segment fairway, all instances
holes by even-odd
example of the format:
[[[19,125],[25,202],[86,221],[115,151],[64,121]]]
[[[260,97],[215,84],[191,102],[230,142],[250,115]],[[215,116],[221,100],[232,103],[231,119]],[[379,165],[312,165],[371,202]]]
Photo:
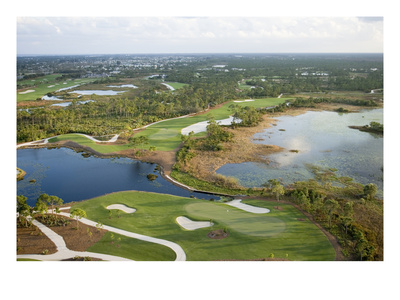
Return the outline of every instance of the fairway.
[[[256,108],[263,108],[278,105],[284,102],[290,98],[265,98],[261,99],[255,99],[255,101],[249,102],[236,102],[230,101],[218,108],[209,110],[207,113],[190,117],[172,119],[160,122],[149,126],[144,130],[136,134],[138,136],[146,136],[149,140],[149,146],[155,146],[157,150],[166,151],[170,151],[176,149],[181,142],[180,138],[182,129],[194,124],[208,120],[209,115],[212,115],[216,120],[220,120],[228,118],[233,114],[229,106],[233,104],[241,106],[250,106]],[[196,134],[196,136],[204,136],[204,132]]]
[[[220,223],[226,225],[231,229],[250,236],[268,237],[273,236],[282,232],[285,230],[285,223],[278,218],[269,216],[265,214],[260,215],[247,212],[222,204],[219,205],[207,202],[200,203],[192,203],[185,206],[186,211],[191,215],[200,218],[216,220]]]
[[[135,134],[135,136],[144,136],[148,138],[148,144],[135,147],[143,149],[149,149],[150,146],[156,147],[157,150],[164,151],[171,151],[180,146],[181,140],[181,131],[182,129],[199,122],[207,121],[209,114],[215,117],[215,119],[219,120],[228,118],[233,112],[228,108],[232,104],[236,104],[242,106],[251,106],[257,108],[267,107],[277,105],[285,102],[289,98],[266,98],[262,99],[257,99],[251,102],[245,102],[237,103],[230,101],[219,108],[211,109],[208,113],[187,117],[170,119],[153,124],[141,131]],[[49,142],[55,142],[65,140],[70,140],[82,145],[87,146],[100,153],[108,153],[115,152],[131,148],[133,148],[127,144],[123,145],[104,145],[98,144],[83,136],[75,134],[66,134],[55,137],[49,140]],[[198,136],[204,136],[205,132],[201,132],[195,135]]]
[[[197,261],[262,259],[273,253],[277,257],[293,260],[335,260],[335,252],[327,237],[299,211],[290,205],[277,202],[256,200],[246,200],[244,204],[271,209],[271,213],[261,214],[250,213],[228,205],[224,203],[145,192],[125,191],[102,196],[74,204],[72,208],[80,208],[86,211],[88,219],[128,231],[170,241],[179,244],[186,253],[187,260]],[[146,242],[137,242],[133,239],[121,238],[121,248],[109,247],[110,238],[107,236],[89,250],[108,254],[117,255],[136,260],[175,260],[174,255],[170,249],[156,244]],[[192,230],[187,230],[181,227],[175,219],[182,216],[194,221],[212,221],[214,226]],[[124,205],[137,210],[133,213],[126,213],[121,211],[118,218],[115,209],[111,218],[107,207],[113,204]],[[211,230],[225,229],[230,235],[222,240],[211,239],[207,235]],[[278,204],[280,209],[274,209]],[[136,248],[138,243],[140,247]]]
[[[72,141],[81,145],[89,147],[94,150],[100,153],[110,153],[119,151],[127,149],[129,149],[129,145],[125,144],[125,145],[118,144],[114,145],[108,145],[97,143],[94,141],[82,135],[78,134],[65,134],[49,139],[49,143],[63,141],[67,140]]]
[[[17,102],[23,101],[36,100],[37,98],[41,98],[47,94],[47,93],[54,92],[60,89],[74,86],[79,85],[93,81],[93,79],[84,78],[72,80],[70,79],[63,81],[56,80],[56,78],[60,78],[62,74],[53,74],[33,79],[19,81],[18,83],[22,85],[27,84],[35,86],[33,87],[29,87],[27,91],[33,91],[27,93],[23,91],[17,92]]]

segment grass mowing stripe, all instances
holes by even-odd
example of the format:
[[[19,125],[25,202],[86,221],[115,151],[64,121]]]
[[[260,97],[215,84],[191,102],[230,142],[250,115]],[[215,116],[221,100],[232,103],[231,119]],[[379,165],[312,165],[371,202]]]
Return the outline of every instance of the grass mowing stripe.
[[[89,219],[108,225],[134,232],[171,241],[179,244],[184,250],[187,256],[187,260],[202,261],[235,259],[240,260],[267,258],[270,253],[274,253],[275,257],[288,258],[294,260],[335,260],[335,252],[325,235],[313,224],[304,217],[300,212],[290,205],[281,203],[257,200],[242,201],[247,204],[271,209],[270,214],[260,215],[240,211],[225,204],[196,199],[180,197],[164,194],[128,191],[105,195],[74,204],[73,208],[78,207],[85,210]],[[192,231],[183,230],[176,222],[177,216],[185,216],[192,220],[208,220],[213,218],[214,226],[210,228],[203,228]],[[120,217],[113,215],[110,220],[109,211],[105,208],[109,205],[118,203],[135,208],[136,212],[132,214],[121,213]],[[210,239],[207,235],[209,231],[224,228],[228,230],[230,236],[221,240]],[[150,255],[152,248],[155,244],[149,243],[141,246],[141,260],[151,260],[155,258]],[[165,254],[162,249],[157,255],[157,260],[171,260],[169,248],[165,247]],[[134,252],[134,245],[121,238],[121,248]],[[232,220],[229,216],[223,216],[223,209],[235,210]],[[258,232],[259,228],[276,234],[268,236]],[[109,254],[119,255],[113,251],[122,251],[111,246]],[[187,207],[197,209],[194,213]],[[105,240],[103,247],[109,247]],[[280,210],[273,208],[280,205]],[[145,251],[149,252],[148,258]],[[269,223],[270,227],[264,226]]]

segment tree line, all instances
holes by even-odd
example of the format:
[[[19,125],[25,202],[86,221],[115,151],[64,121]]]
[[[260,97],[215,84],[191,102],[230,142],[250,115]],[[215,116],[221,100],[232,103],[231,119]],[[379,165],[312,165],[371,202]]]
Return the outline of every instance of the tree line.
[[[236,99],[234,87],[228,83],[214,82],[210,83],[200,83],[184,87],[174,92],[158,93],[148,91],[139,97],[99,99],[81,105],[77,100],[73,99],[71,105],[65,108],[47,106],[40,108],[17,109],[17,142],[32,141],[55,135],[78,132],[96,136],[117,133],[130,128],[138,128],[150,123],[169,118],[200,112],[231,99]]]

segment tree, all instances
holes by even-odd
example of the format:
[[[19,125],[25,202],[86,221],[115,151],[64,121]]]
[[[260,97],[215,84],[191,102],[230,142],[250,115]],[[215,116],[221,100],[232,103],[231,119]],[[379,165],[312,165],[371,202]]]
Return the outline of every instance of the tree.
[[[283,185],[281,185],[281,182],[275,179],[272,179],[268,180],[268,183],[262,185],[271,188],[271,192],[274,193],[277,200],[278,201],[279,201],[279,197],[285,193],[285,189]]]
[[[63,200],[60,198],[56,196],[50,196],[47,194],[41,194],[39,197],[40,200],[47,203],[51,208],[51,213],[54,217],[54,210],[55,212],[54,206],[57,205],[61,205],[63,204]]]
[[[70,215],[71,217],[76,219],[77,223],[77,228],[79,228],[79,224],[78,219],[79,219],[83,218],[87,216],[85,211],[79,208],[77,208],[73,209],[70,213]]]
[[[148,144],[149,142],[149,141],[148,137],[144,136],[133,137],[129,138],[130,145],[133,147],[135,147],[139,146],[141,149],[143,146],[143,144]]]
[[[371,183],[370,183],[364,186],[364,194],[367,198],[367,200],[372,200],[376,194],[377,192],[377,186],[375,184]]]
[[[26,199],[27,201],[27,197],[20,195],[21,196],[17,196],[17,211],[19,216],[18,217],[19,221],[25,220],[24,221],[24,226],[26,227],[28,226],[28,222],[27,217],[31,215],[31,211],[32,211],[31,207],[27,204]]]
[[[46,203],[43,199],[43,197],[41,198],[42,194],[37,200],[35,204],[35,209],[38,213],[43,214],[47,211],[48,207]]]
[[[348,201],[344,206],[343,211],[344,209],[344,214],[341,219],[342,219],[342,223],[345,228],[345,232],[347,236],[347,232],[348,226],[352,224],[353,220],[353,216],[354,212],[353,207],[353,202]]]
[[[337,212],[337,211],[340,206],[338,202],[336,200],[332,199],[329,199],[325,201],[324,206],[324,211],[328,214],[329,228],[331,228],[331,222],[333,214]]]

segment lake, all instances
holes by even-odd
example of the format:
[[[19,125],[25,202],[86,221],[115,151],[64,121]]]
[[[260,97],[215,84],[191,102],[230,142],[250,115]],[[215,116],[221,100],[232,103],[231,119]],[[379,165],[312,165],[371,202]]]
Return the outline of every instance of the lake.
[[[127,158],[100,158],[92,156],[86,158],[69,148],[52,149],[44,148],[38,149],[23,149],[17,150],[17,166],[27,172],[23,180],[17,182],[17,195],[23,195],[28,198],[27,203],[33,207],[41,193],[59,196],[66,203],[73,201],[79,201],[118,191],[135,190],[170,194],[185,197],[193,196],[200,199],[219,199],[219,197],[201,193],[193,193],[177,186],[164,179],[155,169],[156,165]],[[151,173],[159,175],[154,181],[149,181],[146,176]],[[34,178],[34,183],[28,182]]]
[[[74,93],[82,95],[94,95],[92,94],[99,95],[116,95],[126,92],[124,91],[123,91],[105,90],[73,90],[75,91],[67,92],[72,94]]]
[[[244,187],[259,187],[270,179],[281,179],[283,184],[287,184],[297,181],[307,180],[314,177],[309,167],[313,166],[337,169],[336,174],[340,176],[347,176],[362,184],[375,183],[382,193],[383,187],[383,136],[348,128],[349,124],[360,126],[368,124],[372,121],[383,123],[383,109],[373,109],[371,110],[362,110],[358,113],[339,113],[327,111],[310,111],[297,116],[284,116],[276,118],[276,125],[254,135],[254,143],[271,144],[286,148],[282,152],[267,156],[270,160],[270,164],[247,162],[239,164],[227,164],[216,170],[219,174],[236,177]]]

